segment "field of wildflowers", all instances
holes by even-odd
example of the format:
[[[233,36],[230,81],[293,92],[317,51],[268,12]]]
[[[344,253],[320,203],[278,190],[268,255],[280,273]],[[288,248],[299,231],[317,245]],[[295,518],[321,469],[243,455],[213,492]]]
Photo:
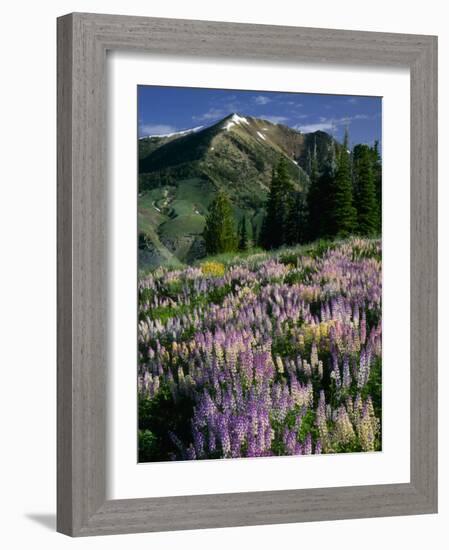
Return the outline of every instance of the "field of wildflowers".
[[[198,265],[175,270],[160,268],[139,278],[139,356],[138,379],[139,415],[139,462],[372,451],[381,450],[381,240],[353,238],[348,240],[254,254],[224,262],[211,259]]]

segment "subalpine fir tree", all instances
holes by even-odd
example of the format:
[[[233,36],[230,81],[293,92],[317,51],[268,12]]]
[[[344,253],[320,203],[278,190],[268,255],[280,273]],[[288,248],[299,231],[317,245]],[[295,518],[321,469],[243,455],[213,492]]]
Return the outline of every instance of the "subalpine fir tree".
[[[377,230],[380,234],[382,225],[382,165],[381,158],[379,150],[379,142],[376,140],[372,149],[373,168],[373,172],[374,182],[376,192],[377,212]]]
[[[249,242],[247,228],[246,220],[246,216],[244,215],[239,224],[239,228],[238,233],[239,242],[238,246],[239,250],[245,251],[249,249]]]
[[[335,235],[346,236],[352,233],[356,228],[356,211],[353,205],[353,194],[348,133],[346,129],[343,146],[340,151],[338,158],[337,167],[333,189],[332,198],[333,206],[332,210]]]
[[[206,250],[207,254],[217,254],[225,252],[231,252],[237,250],[238,241],[231,204],[226,192],[220,190],[210,205],[203,234],[205,242]]]
[[[333,195],[336,166],[336,155],[335,142],[332,141],[327,153],[327,157],[323,160],[321,174],[318,170],[318,160],[315,146],[312,158],[309,193],[307,199],[308,222],[307,231],[307,240],[312,241],[324,237],[328,237],[335,234],[335,225],[333,215]]]
[[[306,242],[307,238],[307,211],[306,204],[304,200],[303,193],[296,191],[293,195],[289,217],[289,222],[287,226],[287,244],[293,245],[294,244],[300,244]]]
[[[320,236],[322,232],[322,205],[323,199],[318,170],[317,153],[316,142],[315,140],[313,151],[309,156],[310,160],[310,183],[307,198],[308,226],[308,236],[309,240],[314,240]]]
[[[378,203],[376,197],[376,193],[373,169],[373,151],[368,145],[360,144],[354,148],[354,161],[353,172],[355,196],[355,202],[357,213],[357,233],[364,235],[374,235],[378,230]]]
[[[260,241],[260,237],[261,227],[258,222],[254,217],[250,219],[251,237],[250,242],[250,246],[254,246],[254,245],[259,243]]]
[[[292,200],[293,186],[289,177],[285,158],[281,157],[275,170],[273,170],[272,179],[266,207],[266,215],[263,222],[261,233],[261,245],[269,249],[279,247],[288,242],[289,227],[292,204]]]

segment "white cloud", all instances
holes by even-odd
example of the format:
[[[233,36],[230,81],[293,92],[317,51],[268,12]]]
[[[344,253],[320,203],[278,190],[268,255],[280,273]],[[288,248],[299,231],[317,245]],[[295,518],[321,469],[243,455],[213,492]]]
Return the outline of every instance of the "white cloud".
[[[320,117],[318,121],[313,123],[303,125],[299,124],[295,125],[294,128],[299,131],[305,133],[309,133],[319,131],[325,131],[336,132],[340,126],[349,126],[353,120],[362,120],[370,118],[368,115],[358,114],[358,115],[342,117],[340,118],[332,118]]]
[[[319,122],[315,123],[302,125],[297,125],[293,128],[303,133],[310,133],[318,131],[334,131],[335,125],[331,122]]]
[[[254,99],[255,103],[259,105],[264,105],[268,104],[271,100],[269,97],[261,95],[254,97]]]
[[[208,121],[218,119],[225,116],[226,113],[221,109],[211,108],[208,111],[202,114],[192,116],[193,121],[194,120],[203,121]]]
[[[140,126],[140,133],[142,136],[157,135],[163,135],[173,133],[178,131],[178,129],[170,125],[162,124],[153,124],[144,124]]]

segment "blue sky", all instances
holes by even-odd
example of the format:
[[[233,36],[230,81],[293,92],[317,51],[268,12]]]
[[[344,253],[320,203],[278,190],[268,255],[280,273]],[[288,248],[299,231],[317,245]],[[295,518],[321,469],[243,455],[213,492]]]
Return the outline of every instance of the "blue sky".
[[[351,145],[359,143],[373,144],[374,140],[381,140],[381,98],[377,97],[338,95],[287,93],[256,91],[220,90],[209,89],[150,86],[138,86],[138,103],[139,137],[150,135],[165,134],[201,126],[208,126],[233,112],[267,119],[273,122],[285,124],[305,133],[323,129],[341,141],[346,127],[349,131]]]

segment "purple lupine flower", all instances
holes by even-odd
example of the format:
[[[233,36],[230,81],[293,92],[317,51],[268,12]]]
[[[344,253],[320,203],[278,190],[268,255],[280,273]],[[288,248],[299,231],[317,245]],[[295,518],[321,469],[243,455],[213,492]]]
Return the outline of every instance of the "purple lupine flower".
[[[347,389],[348,388],[350,387],[351,383],[351,377],[349,365],[349,359],[347,355],[344,356],[343,365],[343,388]]]
[[[210,453],[215,453],[217,447],[216,444],[216,439],[215,432],[213,427],[209,426],[208,431],[208,448]]]
[[[341,388],[341,379],[339,366],[338,361],[338,356],[336,351],[335,348],[332,351],[332,365],[331,378],[334,379],[337,388]]]
[[[289,455],[293,455],[298,453],[296,453],[297,447],[297,441],[296,434],[293,430],[289,430],[288,427],[284,432],[284,434],[283,439],[286,450]]]
[[[223,415],[219,415],[217,422],[217,434],[222,448],[223,454],[225,457],[230,455],[231,447],[230,437],[229,434],[227,418]]]
[[[304,454],[304,450],[303,446],[300,442],[296,442],[293,455],[294,454],[297,455],[302,455]]]
[[[370,354],[363,348],[360,354],[360,362],[358,374],[357,385],[359,389],[366,385],[368,381],[370,373]]]
[[[194,447],[191,445],[187,448],[186,452],[186,456],[187,460],[195,460],[197,457]]]
[[[360,340],[362,345],[364,345],[366,341],[366,314],[364,310],[362,314],[362,319],[360,325]]]
[[[194,423],[192,430],[194,442],[194,447],[196,454],[196,456],[200,457],[204,455],[205,445],[204,437],[203,435],[196,425]]]
[[[304,444],[304,454],[308,455],[312,454],[312,438],[310,432],[309,432],[306,437]]]

